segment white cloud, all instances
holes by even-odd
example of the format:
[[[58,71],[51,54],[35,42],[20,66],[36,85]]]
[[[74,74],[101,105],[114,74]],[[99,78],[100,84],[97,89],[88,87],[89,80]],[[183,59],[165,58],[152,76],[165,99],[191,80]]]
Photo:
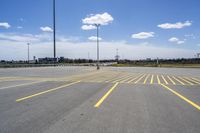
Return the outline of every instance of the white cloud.
[[[171,42],[175,42],[179,41],[179,39],[175,37],[173,37],[168,40]]]
[[[198,44],[196,45],[200,47],[200,44]]]
[[[184,21],[186,22],[181,23],[183,22],[179,22],[172,24],[174,23],[166,23],[158,25],[158,27],[159,27],[163,29],[179,29],[193,25],[192,24],[192,22],[190,21]]]
[[[6,29],[10,28],[11,26],[6,22],[0,22],[0,27],[2,27]]]
[[[83,30],[92,30],[97,28],[93,25],[84,25],[80,28]]]
[[[102,14],[89,15],[88,17],[87,17],[83,19],[82,18],[82,23],[85,24],[93,25],[96,24],[107,25],[113,21],[114,20],[112,16],[106,12]]]
[[[45,27],[40,27],[40,29],[44,32],[53,32],[53,28],[52,30],[51,28],[47,26]]]
[[[97,37],[96,36],[92,36],[87,39],[91,41],[96,41],[97,39]],[[103,40],[101,39],[103,38],[99,37],[99,41]]]
[[[178,44],[181,44],[185,43],[185,40],[181,40],[175,37],[170,38],[168,41],[171,42]]]
[[[17,29],[22,29],[24,27],[20,26],[17,26]]]
[[[154,36],[155,33],[153,32],[139,32],[141,33],[134,34],[133,33],[131,37],[135,39],[146,39],[151,37],[155,37]]]

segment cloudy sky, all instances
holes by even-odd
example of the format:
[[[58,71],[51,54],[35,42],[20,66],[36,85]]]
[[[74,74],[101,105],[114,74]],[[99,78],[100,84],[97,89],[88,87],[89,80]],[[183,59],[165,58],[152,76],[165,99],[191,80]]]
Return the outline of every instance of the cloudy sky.
[[[119,49],[120,58],[127,59],[164,58],[193,58],[197,52],[200,52],[200,7],[199,9],[200,1],[198,0],[56,0],[56,4],[57,50],[57,55],[58,57],[62,56],[70,58],[88,58],[96,59],[96,29],[95,24],[101,24],[100,31],[100,59],[113,59],[116,53],[116,49]],[[36,56],[37,58],[53,56],[53,47],[52,36],[53,32],[52,25],[52,0],[1,0],[0,9],[0,60],[27,60],[27,43],[30,43],[31,57]]]

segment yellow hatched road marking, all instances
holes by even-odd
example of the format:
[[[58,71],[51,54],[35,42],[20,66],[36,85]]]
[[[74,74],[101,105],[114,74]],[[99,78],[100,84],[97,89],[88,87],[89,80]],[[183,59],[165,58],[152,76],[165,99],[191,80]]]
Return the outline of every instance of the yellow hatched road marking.
[[[167,80],[165,79],[163,75],[161,75],[162,79],[164,80],[165,84],[168,84]]]
[[[131,76],[129,75],[125,76],[124,76],[120,78],[119,78],[116,80],[112,81],[112,83],[115,83],[127,78]]]
[[[154,75],[152,75],[151,78],[150,84],[153,84],[154,79]]]
[[[138,75],[134,78],[128,81],[127,83],[131,83],[133,81],[137,79],[144,74],[140,74]]]
[[[190,78],[187,77],[183,77],[186,79],[197,84],[200,84],[200,82],[198,82]]]
[[[124,82],[129,80],[133,78],[133,76],[136,76],[134,75],[133,75],[131,76],[130,76],[126,78],[125,79],[120,81],[120,83],[124,83]]]
[[[185,78],[179,77],[181,79],[187,83],[191,85],[195,85],[193,83],[189,82],[190,81],[183,79]]]
[[[167,86],[163,84],[161,84],[164,88],[170,91],[177,96],[191,105],[197,109],[200,110],[200,106],[187,98],[184,96],[175,91]]]
[[[55,88],[44,91],[34,94],[21,98],[17,99],[16,102],[20,102],[24,100],[32,98],[43,94],[58,90],[63,88],[66,87],[79,83],[81,81],[78,81],[74,82],[60,86]]]
[[[174,79],[183,85],[186,85],[178,79],[176,77],[172,76]]]
[[[97,103],[93,106],[96,108],[98,108],[104,101],[112,92],[118,85],[120,83],[118,82],[114,84],[114,87],[113,85],[111,89],[110,87],[110,89]]]
[[[196,78],[192,78],[192,79],[200,82],[200,80]]]
[[[112,79],[106,81],[111,82],[118,81],[120,79],[126,78],[127,77],[127,73],[126,75],[120,75]],[[129,75],[128,74],[128,76],[129,76]]]
[[[172,82],[172,84],[176,85],[176,83],[168,76],[167,75],[168,79]]]
[[[144,74],[144,75],[140,77],[136,82],[135,80],[135,84],[139,82],[142,78],[146,76],[146,74]]]
[[[151,75],[149,74],[148,74],[145,79],[143,83],[144,84],[146,84],[147,81],[149,76]]]
[[[158,84],[160,84],[160,80],[158,74],[157,77]]]

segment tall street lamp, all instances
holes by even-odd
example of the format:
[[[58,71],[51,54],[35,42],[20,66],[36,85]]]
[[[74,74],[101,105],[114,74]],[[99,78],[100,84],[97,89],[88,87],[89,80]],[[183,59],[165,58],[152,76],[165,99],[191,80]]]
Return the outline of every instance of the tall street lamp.
[[[95,25],[97,29],[97,70],[101,69],[100,68],[99,63],[99,27],[102,25],[98,24],[95,24]]]
[[[29,51],[29,47],[30,43],[27,43],[28,49],[28,54],[27,52],[28,56],[28,64],[29,62],[29,56],[30,52]]]
[[[54,63],[55,65],[56,55],[56,16],[55,18],[56,14],[55,11],[56,13],[56,7],[55,9],[56,4],[55,0],[53,0],[53,39],[54,53]]]

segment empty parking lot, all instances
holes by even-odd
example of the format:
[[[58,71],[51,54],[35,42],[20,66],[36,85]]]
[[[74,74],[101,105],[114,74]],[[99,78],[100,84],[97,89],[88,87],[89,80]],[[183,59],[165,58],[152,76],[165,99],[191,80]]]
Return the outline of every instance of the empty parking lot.
[[[200,69],[164,68],[147,68],[141,67],[123,68],[105,67],[98,71],[93,67],[43,67],[41,68],[22,68],[0,69],[0,132],[5,133],[25,133],[29,132],[36,133],[40,132],[49,133],[61,133],[65,132],[70,133],[167,133],[171,132],[184,133],[198,133],[200,130]]]

